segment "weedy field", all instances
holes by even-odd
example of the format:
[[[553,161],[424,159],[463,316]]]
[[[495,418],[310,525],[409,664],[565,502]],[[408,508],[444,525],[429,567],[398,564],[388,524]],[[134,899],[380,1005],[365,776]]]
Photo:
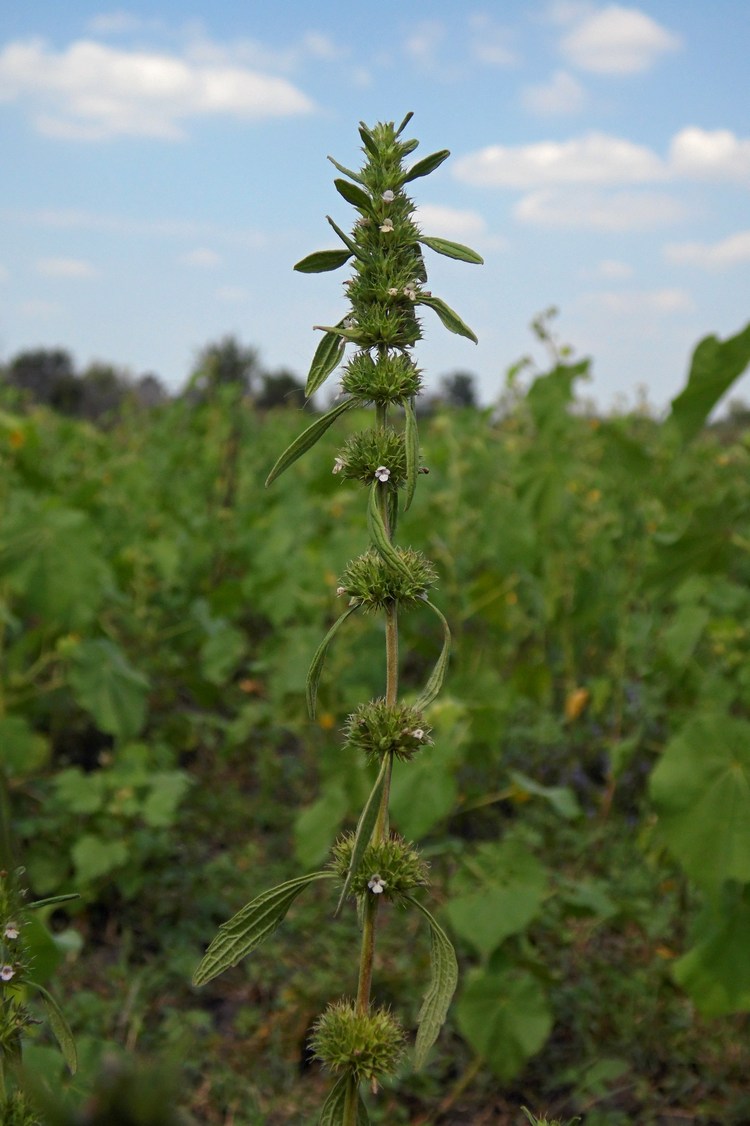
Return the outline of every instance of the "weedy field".
[[[709,411],[750,360],[750,332],[698,345],[688,386],[663,421],[638,412],[601,419],[576,404],[588,364],[560,355],[549,372],[532,372],[493,409],[437,409],[419,422],[422,455],[431,479],[411,506],[408,533],[439,567],[435,601],[453,626],[454,650],[443,693],[429,711],[435,744],[393,778],[392,823],[429,863],[433,910],[458,950],[461,972],[456,1002],[425,1070],[403,1070],[370,1104],[371,1121],[384,1124],[522,1123],[524,1105],[536,1115],[594,1125],[749,1122],[750,862],[750,429],[707,423]],[[337,830],[350,829],[373,783],[372,768],[345,755],[340,732],[355,703],[382,693],[382,637],[369,621],[352,620],[347,644],[330,647],[313,725],[306,716],[305,680],[311,656],[338,613],[338,572],[366,538],[365,504],[331,472],[341,433],[327,437],[268,491],[262,484],[278,453],[301,431],[299,410],[256,411],[227,386],[205,400],[178,399],[150,410],[125,410],[101,428],[4,399],[0,416],[0,600],[3,865],[41,900],[77,893],[78,899],[46,904],[23,925],[33,976],[56,997],[77,1044],[78,1071],[70,1078],[52,1036],[67,1041],[59,1021],[25,1028],[23,1058],[31,1090],[55,1092],[51,1121],[106,1121],[107,1100],[133,1103],[132,1121],[252,1126],[311,1122],[328,1081],[309,1054],[310,1024],[340,988],[357,919],[328,923],[335,904],[324,885],[298,901],[272,943],[200,991],[189,983],[215,927],[264,888],[324,864]],[[409,917],[391,942],[386,918],[378,953],[378,998],[415,1020],[430,973],[430,937],[422,919]],[[402,685],[417,694],[440,649],[433,622],[406,615]],[[6,919],[3,975],[15,963]]]

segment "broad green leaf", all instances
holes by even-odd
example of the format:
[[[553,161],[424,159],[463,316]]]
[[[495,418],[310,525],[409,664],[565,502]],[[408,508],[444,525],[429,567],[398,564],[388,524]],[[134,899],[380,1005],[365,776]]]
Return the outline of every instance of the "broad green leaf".
[[[338,781],[326,785],[318,798],[310,805],[303,809],[295,819],[294,830],[294,849],[296,859],[307,869],[323,862],[330,848],[332,839],[350,808],[350,803],[342,783]]]
[[[228,968],[236,965],[278,928],[296,897],[310,884],[318,880],[334,878],[334,873],[329,871],[319,871],[295,878],[259,895],[219,928],[218,933],[210,944],[193,977],[193,984],[199,986],[204,985]]]
[[[451,896],[446,906],[446,913],[454,930],[484,958],[489,958],[510,935],[522,932],[541,911],[547,892],[547,878],[545,868],[522,842],[512,839],[480,845],[472,855],[472,866],[458,872],[451,882]]]
[[[327,159],[333,164],[336,169],[349,178],[359,183],[363,183],[363,179],[362,175],[349,169],[337,162],[334,158],[329,155]]]
[[[75,1074],[77,1067],[77,1055],[75,1043],[71,1030],[55,998],[41,985],[37,982],[29,982],[39,993],[46,1012],[48,1022],[60,1048],[64,1061],[70,1073]]]
[[[450,258],[474,264],[483,264],[484,260],[477,252],[462,244],[441,238],[420,236],[419,242],[440,254]]]
[[[341,196],[348,202],[362,211],[369,212],[372,210],[372,203],[369,195],[355,184],[351,184],[348,180],[334,179],[334,185]]]
[[[200,669],[204,677],[213,685],[222,686],[229,681],[247,650],[247,639],[245,633],[225,620],[213,621],[211,631],[201,645],[199,653],[200,661]]]
[[[672,402],[672,411],[667,421],[676,427],[684,442],[688,442],[698,434],[718,401],[741,375],[750,363],[750,323],[740,333],[722,342],[712,335],[699,342],[694,352],[686,386]]]
[[[408,568],[392,543],[385,526],[379,500],[382,487],[376,480],[371,486],[367,512],[368,532],[374,545],[381,556],[391,569],[403,575],[408,576]]]
[[[404,400],[405,420],[405,427],[404,431],[406,462],[406,487],[404,505],[404,511],[408,511],[415,493],[419,468],[419,441],[418,426],[414,398]]]
[[[412,840],[421,840],[456,810],[458,803],[458,792],[456,755],[452,743],[440,741],[427,752],[406,765],[395,764],[389,804],[393,820],[403,835]]]
[[[141,816],[145,824],[152,828],[170,828],[176,820],[178,807],[193,782],[192,777],[180,769],[171,771],[152,771],[149,776],[150,789],[141,806]]]
[[[472,1048],[484,1059],[500,1080],[507,1083],[521,1071],[526,1062],[542,1048],[552,1029],[553,1020],[544,989],[530,973],[508,970],[497,972],[474,972],[457,1001],[455,1009],[459,1029]]]
[[[402,183],[406,183],[412,181],[417,178],[426,176],[440,166],[450,155],[450,150],[441,150],[423,158],[411,167],[404,177]]]
[[[568,787],[548,787],[538,783],[521,772],[515,771],[510,771],[510,777],[520,791],[544,798],[558,814],[568,820],[573,820],[581,816],[582,812],[580,805],[573,790]]]
[[[750,960],[747,955],[750,944],[750,893],[747,886],[738,894],[735,884],[722,899],[721,908],[707,908],[699,920],[694,934],[695,946],[674,964],[673,973],[675,980],[692,998],[700,1011],[707,1016],[712,1017],[750,1011]]]
[[[449,626],[444,616],[438,608],[428,600],[425,600],[427,605],[439,619],[443,628],[443,642],[440,655],[425,687],[414,706],[420,710],[425,710],[438,694],[442,686],[450,655],[451,643],[451,635]]]
[[[349,891],[352,880],[357,873],[364,853],[370,842],[378,817],[383,795],[390,772],[391,765],[390,756],[384,755],[376,780],[360,816],[357,827],[352,849],[349,866],[334,915],[338,915]]]
[[[346,1126],[344,1114],[346,1108],[347,1096],[351,1088],[357,1103],[357,1113],[356,1126],[369,1126],[369,1117],[365,1106],[358,1091],[356,1081],[352,1076],[345,1074],[340,1077],[330,1092],[324,1104],[319,1121],[319,1126]]]
[[[75,866],[75,879],[81,884],[88,884],[122,867],[127,863],[129,856],[128,847],[123,840],[112,840],[90,833],[85,833],[77,838],[71,849],[71,856]]]
[[[318,686],[328,646],[344,621],[359,607],[358,603],[347,608],[330,628],[315,653],[308,672],[306,688],[308,711],[311,719],[315,718],[317,699]]]
[[[418,298],[416,303],[430,307],[435,311],[443,324],[452,333],[463,336],[477,343],[477,336],[447,304],[438,298],[421,293]]]
[[[750,883],[750,722],[720,713],[707,713],[693,719],[670,741],[650,780],[650,793],[658,814],[660,826],[670,850],[692,879],[709,891],[717,891],[727,880]]]
[[[341,239],[352,254],[361,261],[365,260],[364,256],[362,252],[351,239],[335,222],[330,216],[326,216],[328,223]]]
[[[130,665],[123,652],[109,639],[83,640],[73,652],[69,680],[77,703],[91,715],[100,730],[125,740],[140,734],[146,719],[149,682],[146,677]]]
[[[445,933],[428,910],[415,897],[407,896],[407,900],[423,914],[430,925],[431,947],[430,959],[432,977],[418,1016],[418,1028],[415,1045],[415,1067],[418,1071],[424,1064],[430,1049],[435,1042],[445,1019],[454,994],[458,979],[458,964],[453,946]]]
[[[306,451],[312,448],[337,418],[356,403],[356,399],[348,398],[339,403],[326,413],[318,418],[290,444],[278,459],[268,475],[265,483],[267,487],[277,478]]]
[[[295,271],[305,273],[319,273],[332,271],[344,265],[352,255],[352,251],[336,249],[314,252],[302,259],[293,267]]]
[[[345,349],[345,341],[335,332],[326,332],[317,346],[306,382],[305,394],[308,398],[313,395],[335,369],[343,357]],[[337,328],[343,327],[343,322],[340,322]]]
[[[33,730],[26,719],[18,715],[5,715],[0,718],[0,748],[2,748],[2,767],[10,777],[27,777],[44,768],[50,759],[51,749],[49,740]]]
[[[710,619],[710,611],[704,606],[689,603],[678,607],[672,619],[662,633],[662,645],[672,665],[678,669],[683,669],[687,666]]]

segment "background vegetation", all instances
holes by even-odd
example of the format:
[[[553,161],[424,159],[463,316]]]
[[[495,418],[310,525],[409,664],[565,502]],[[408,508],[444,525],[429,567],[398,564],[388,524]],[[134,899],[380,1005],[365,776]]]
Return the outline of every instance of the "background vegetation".
[[[663,422],[642,411],[601,419],[576,401],[589,365],[556,348],[542,319],[535,328],[550,352],[550,371],[519,365],[494,408],[479,409],[466,372],[449,378],[420,430],[431,486],[416,493],[409,531],[441,570],[438,602],[454,628],[456,647],[445,692],[431,710],[436,746],[394,781],[393,822],[429,859],[437,913],[457,945],[463,971],[457,1002],[425,1073],[404,1072],[373,1106],[381,1123],[520,1123],[521,1107],[590,1124],[739,1123],[750,1121],[747,944],[750,934],[747,780],[750,775],[750,433],[742,410],[720,425],[704,426],[710,407],[749,362],[750,333],[697,349],[690,385]],[[361,547],[363,530],[347,507],[360,502],[331,473],[338,433],[266,491],[261,485],[277,454],[300,430],[296,380],[287,373],[263,373],[255,351],[226,340],[205,350],[183,394],[171,399],[153,382],[75,372],[66,353],[44,353],[46,377],[25,356],[6,366],[0,400],[0,748],[15,841],[3,840],[4,864],[22,863],[35,896],[80,892],[80,901],[49,909],[31,939],[40,972],[59,996],[80,1045],[81,1071],[71,1081],[42,1029],[24,1053],[34,1082],[64,1084],[64,1103],[84,1115],[119,1088],[183,1109],[188,1120],[213,1126],[308,1123],[325,1085],[306,1049],[310,1021],[340,989],[341,949],[351,948],[350,922],[320,928],[328,900],[305,896],[270,947],[199,993],[188,982],[215,926],[262,889],[325,860],[333,824],[349,827],[372,783],[362,763],[342,760],[339,732],[354,702],[379,694],[381,640],[364,621],[353,644],[330,650],[315,727],[307,721],[303,694],[307,664],[336,610],[337,569]],[[428,977],[429,941],[414,919],[413,949],[424,952],[421,978],[384,935],[379,998],[415,1015]],[[439,644],[427,624],[406,619],[404,684],[420,685]],[[96,408],[94,389],[105,385],[118,394]]]

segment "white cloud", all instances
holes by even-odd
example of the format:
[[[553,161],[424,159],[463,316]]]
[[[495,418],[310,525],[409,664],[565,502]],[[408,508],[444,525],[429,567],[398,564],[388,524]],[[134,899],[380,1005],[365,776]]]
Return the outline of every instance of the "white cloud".
[[[31,299],[20,304],[19,311],[22,316],[34,319],[48,320],[62,312],[62,306],[55,302],[38,299]]]
[[[234,248],[240,246],[256,249],[268,246],[272,236],[265,230],[226,227],[210,222],[200,222],[181,220],[148,218],[140,220],[113,214],[99,213],[76,209],[49,209],[28,210],[0,209],[0,219],[8,222],[55,229],[78,229],[132,236],[190,240],[208,240],[230,245]]]
[[[427,236],[439,236],[457,239],[474,236],[482,235],[486,229],[486,222],[479,213],[472,211],[455,209],[446,206],[425,204],[419,207],[417,211],[417,220],[421,228]]]
[[[439,48],[445,38],[446,32],[445,28],[439,21],[421,21],[407,36],[403,45],[406,54],[423,67],[431,68],[436,65]]]
[[[160,26],[160,21],[153,19],[147,20],[123,10],[117,10],[107,13],[102,13],[94,16],[88,21],[87,29],[96,34],[121,34],[141,30],[145,28],[155,28]]]
[[[215,267],[220,263],[221,259],[220,255],[215,251],[209,248],[199,247],[180,256],[179,263],[192,267],[205,268],[210,269]]]
[[[96,277],[98,272],[90,262],[81,259],[63,258],[47,258],[37,261],[36,266],[37,272],[45,276],[73,279],[82,279]]]
[[[561,189],[541,189],[522,197],[514,208],[514,215],[520,222],[552,228],[574,228],[618,232],[648,229],[661,226],[683,219],[687,213],[685,206],[673,197],[662,193],[630,191],[608,192]]]
[[[512,33],[506,28],[495,23],[492,18],[484,14],[475,14],[470,19],[470,28],[472,36],[471,46],[474,57],[479,61],[488,65],[504,67],[515,66],[518,57],[512,47]]]
[[[544,115],[571,114],[581,110],[586,100],[585,91],[579,82],[566,71],[559,70],[553,74],[548,82],[525,87],[521,94],[522,103],[526,109],[534,113]]]
[[[709,131],[696,127],[686,127],[673,138],[670,147],[670,161],[675,173],[689,178],[734,179],[750,181],[750,140],[738,139],[731,131],[724,129]]]
[[[224,303],[239,304],[249,302],[252,298],[251,292],[245,288],[238,286],[222,286],[216,292],[217,299]]]
[[[118,50],[89,40],[79,40],[62,52],[56,52],[39,39],[9,43],[0,54],[0,100],[25,100],[34,107],[36,128],[48,135],[70,139],[95,141],[123,135],[156,137],[173,140],[184,136],[184,119],[206,116],[231,116],[248,121],[310,112],[314,106],[307,96],[285,79],[262,74],[239,65],[203,63],[160,52]]]
[[[628,264],[618,260],[610,259],[599,262],[596,272],[599,277],[612,281],[629,279],[633,274],[633,268]]]
[[[690,311],[694,308],[693,300],[686,291],[674,288],[655,290],[604,291],[585,295],[584,299],[586,303],[608,313],[629,318],[634,316],[653,315],[665,316]]]
[[[668,245],[665,249],[665,256],[669,261],[679,264],[693,265],[710,270],[722,269],[750,262],[750,230],[744,230],[712,244],[694,242]]]
[[[599,133],[591,133],[568,141],[544,141],[516,147],[493,145],[459,159],[454,166],[454,173],[458,179],[475,185],[520,188],[526,188],[544,184],[578,183],[601,184],[645,182],[663,178],[666,172],[663,162],[649,149],[629,141]]]
[[[562,52],[570,64],[586,71],[605,74],[633,74],[650,68],[663,53],[679,49],[681,41],[680,37],[664,28],[649,16],[637,9],[613,4],[583,15],[563,38],[561,45]]]

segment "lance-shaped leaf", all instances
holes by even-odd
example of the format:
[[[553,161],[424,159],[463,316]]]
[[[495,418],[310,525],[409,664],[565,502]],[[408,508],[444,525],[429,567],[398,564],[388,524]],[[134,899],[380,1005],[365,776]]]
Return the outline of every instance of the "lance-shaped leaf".
[[[265,483],[267,487],[302,455],[314,445],[337,418],[356,403],[356,399],[348,398],[340,402],[328,412],[320,417],[291,443],[279,458],[268,475]]]
[[[314,252],[302,259],[294,266],[294,270],[303,273],[317,273],[335,270],[346,263],[352,255],[353,251],[334,249]]]
[[[406,463],[406,488],[404,504],[404,511],[408,510],[412,502],[415,493],[419,468],[419,442],[418,427],[414,399],[413,397],[404,401],[405,419],[405,428],[404,432]]]
[[[352,254],[361,261],[366,261],[365,256],[362,252],[343,230],[340,228],[330,216],[326,216],[328,223],[341,239]]]
[[[483,264],[484,260],[477,252],[462,244],[441,238],[420,236],[419,242],[440,254],[450,258],[474,264]]]
[[[341,196],[349,203],[363,211],[370,212],[372,207],[370,198],[365,191],[348,181],[336,178],[334,181],[334,185]]]
[[[425,710],[438,694],[442,686],[449,659],[451,643],[451,636],[448,624],[444,616],[438,608],[428,600],[425,600],[427,605],[431,608],[441,622],[443,629],[443,643],[440,655],[431,675],[422,693],[414,705],[416,709],[421,711]]]
[[[349,891],[352,879],[356,875],[376,824],[384,791],[389,774],[390,762],[389,756],[385,755],[382,760],[381,766],[374,785],[361,814],[358,822],[352,849],[349,867],[334,915],[338,915]]]
[[[346,1126],[345,1115],[348,1094],[351,1089],[357,1105],[357,1113],[356,1126],[369,1126],[369,1117],[365,1106],[359,1094],[357,1081],[352,1075],[344,1074],[336,1083],[329,1094],[322,1109],[319,1121],[319,1126]]]
[[[463,336],[477,343],[477,338],[475,334],[455,312],[441,299],[421,293],[416,303],[426,305],[435,311],[446,328],[455,334]]]
[[[430,925],[431,945],[430,957],[431,969],[431,980],[418,1015],[418,1028],[415,1045],[415,1066],[418,1070],[423,1066],[430,1049],[434,1043],[444,1022],[457,985],[458,977],[458,965],[454,949],[446,934],[428,910],[413,896],[404,897],[423,914]]]
[[[329,871],[319,871],[295,878],[262,893],[220,927],[193,976],[193,984],[199,986],[204,985],[226,969],[236,965],[278,928],[294,900],[309,884],[318,880],[334,878],[334,873]]]
[[[50,1028],[57,1042],[66,1065],[71,1074],[75,1074],[77,1067],[77,1052],[72,1032],[55,998],[40,983],[33,981],[29,981],[26,983],[38,991],[45,1009]]]
[[[402,182],[406,183],[429,174],[442,164],[450,155],[450,150],[441,150],[424,158],[416,163],[406,174]]]
[[[66,893],[33,901],[27,905],[28,909],[33,910],[37,910],[48,906],[55,905],[68,901],[75,900],[80,898],[80,893]]]
[[[393,545],[386,529],[379,501],[379,485],[377,481],[372,484],[369,498],[367,514],[368,531],[374,545],[385,562],[394,570],[408,578],[409,572],[403,560]]]
[[[328,159],[334,166],[337,170],[351,179],[359,183],[364,183],[362,175],[349,169],[337,162],[334,158],[329,155]]]
[[[345,349],[345,342],[338,333],[326,332],[316,348],[308,375],[304,394],[309,398],[321,386],[338,365],[343,357]],[[336,327],[342,327],[342,322]]]
[[[396,137],[399,137],[403,131],[414,115],[414,111],[409,111],[405,116],[401,123],[396,131]]]
[[[308,711],[311,719],[315,718],[317,699],[318,685],[328,646],[342,624],[359,606],[358,602],[345,610],[331,627],[316,651],[310,666],[307,677],[306,692]]]
[[[362,122],[360,122],[359,129],[359,133],[366,150],[375,158],[379,158],[379,152],[376,143],[372,134],[366,125]]]

